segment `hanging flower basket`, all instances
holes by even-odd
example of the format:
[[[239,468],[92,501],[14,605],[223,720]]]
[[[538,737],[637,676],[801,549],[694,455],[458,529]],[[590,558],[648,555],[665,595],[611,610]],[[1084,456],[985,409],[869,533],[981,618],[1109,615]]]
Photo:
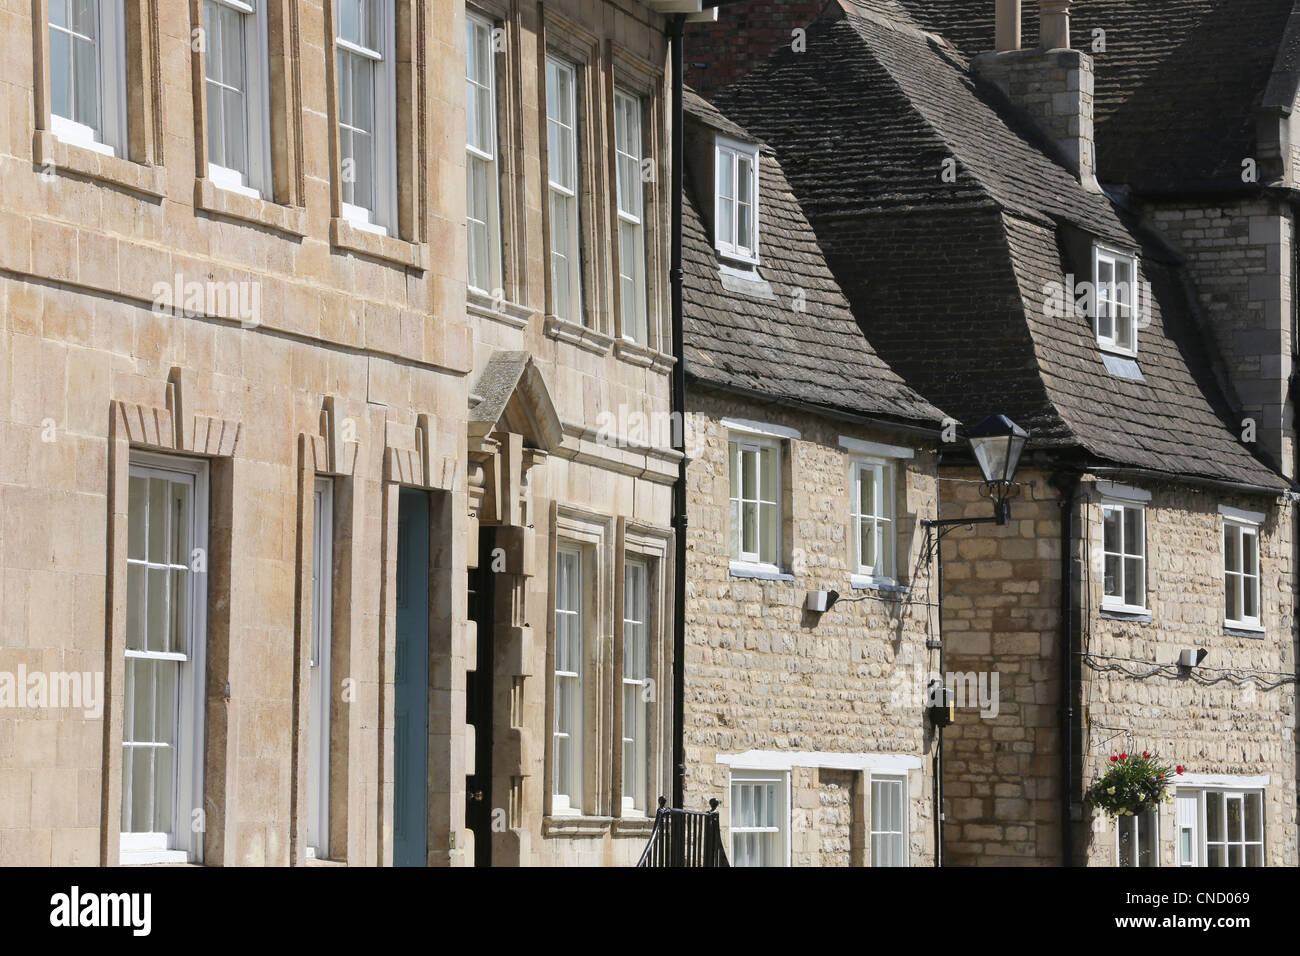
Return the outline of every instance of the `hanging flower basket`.
[[[1124,753],[1110,756],[1110,766],[1107,772],[1088,789],[1086,796],[1091,803],[1112,817],[1136,815],[1157,807],[1160,803],[1171,799],[1169,791],[1173,778],[1184,773],[1183,765],[1172,767],[1162,762],[1149,752],[1144,751],[1141,756]]]

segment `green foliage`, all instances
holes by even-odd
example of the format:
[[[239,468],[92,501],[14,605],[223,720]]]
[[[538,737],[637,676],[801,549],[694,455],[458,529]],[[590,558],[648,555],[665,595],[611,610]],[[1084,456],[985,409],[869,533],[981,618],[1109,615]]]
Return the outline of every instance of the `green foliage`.
[[[1138,814],[1155,807],[1160,803],[1171,799],[1170,788],[1173,778],[1185,772],[1182,766],[1172,767],[1146,751],[1140,756],[1123,753],[1111,756],[1109,770],[1086,791],[1087,799],[1110,816],[1115,817]]]

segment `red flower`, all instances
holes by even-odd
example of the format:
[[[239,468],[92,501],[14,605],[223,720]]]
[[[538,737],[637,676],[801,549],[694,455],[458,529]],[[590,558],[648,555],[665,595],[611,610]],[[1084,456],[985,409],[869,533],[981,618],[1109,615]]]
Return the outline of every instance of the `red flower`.
[[[1143,757],[1147,759],[1151,756],[1149,752],[1145,751],[1143,751]]]
[[[1112,755],[1111,757],[1110,755],[1110,761],[1112,762],[1116,762],[1120,759],[1116,756]]]
[[[1121,753],[1119,756],[1119,760],[1122,761],[1126,761],[1127,757],[1127,753]]]
[[[1185,768],[1181,765],[1176,766],[1176,773],[1179,775],[1183,775]]]
[[[1157,775],[1159,779],[1163,779],[1165,775],[1162,773],[1160,773]]]

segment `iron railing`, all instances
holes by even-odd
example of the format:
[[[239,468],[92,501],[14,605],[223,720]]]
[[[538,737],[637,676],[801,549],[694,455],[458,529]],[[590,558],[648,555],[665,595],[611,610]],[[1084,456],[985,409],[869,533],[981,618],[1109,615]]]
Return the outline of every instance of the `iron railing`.
[[[653,829],[649,841],[638,863],[637,867],[730,867],[722,842],[717,799],[710,799],[708,811],[694,811],[667,807],[667,798],[660,796]]]

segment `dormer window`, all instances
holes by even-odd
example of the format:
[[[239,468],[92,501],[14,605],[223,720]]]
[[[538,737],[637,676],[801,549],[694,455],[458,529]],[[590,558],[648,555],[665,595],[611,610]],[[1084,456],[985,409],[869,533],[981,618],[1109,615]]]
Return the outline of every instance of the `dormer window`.
[[[719,137],[716,146],[715,181],[715,245],[720,255],[751,264],[758,263],[758,151],[757,146]]]
[[[1137,353],[1138,296],[1137,263],[1135,257],[1101,246],[1094,246],[1094,259],[1093,264],[1095,329],[1098,343],[1104,350],[1132,356]]]

